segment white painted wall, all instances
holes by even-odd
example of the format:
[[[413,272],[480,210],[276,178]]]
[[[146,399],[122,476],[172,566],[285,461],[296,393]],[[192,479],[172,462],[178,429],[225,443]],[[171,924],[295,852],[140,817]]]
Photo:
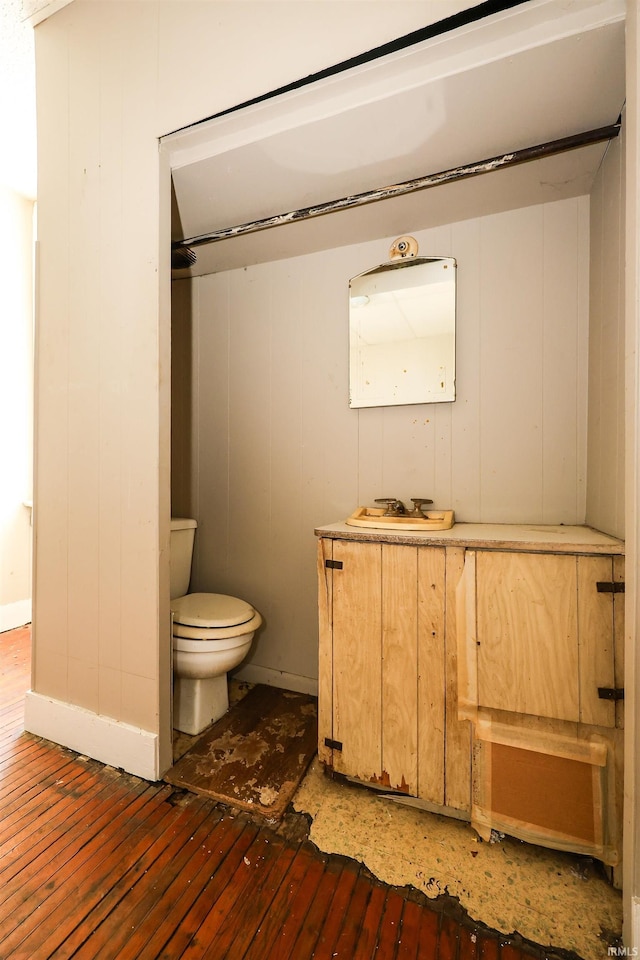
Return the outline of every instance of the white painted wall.
[[[24,503],[31,500],[32,477],[33,339],[33,201],[0,184],[0,221],[2,228],[0,239],[0,288],[2,292],[2,307],[0,314],[0,444],[2,467],[0,474],[0,632],[31,622],[31,510]]]
[[[121,764],[134,772],[163,771],[171,763],[170,654],[168,591],[169,501],[169,182],[159,163],[158,137],[369,49],[469,5],[465,0],[370,0],[365,7],[357,0],[294,2],[182,2],[178,0],[131,0],[127,3],[76,0],[36,27],[39,173],[40,305],[37,320],[37,408],[33,691],[27,700],[26,727],[67,744],[70,726],[78,733],[74,746],[110,762],[113,722],[139,731],[147,759],[123,757]],[[102,718],[102,743],[94,735],[97,718]]]
[[[314,526],[341,520],[381,496],[433,498],[436,508],[455,508],[457,520],[479,522],[581,523],[585,520],[589,240],[589,198],[582,197],[413,232],[423,255],[454,256],[458,261],[457,394],[456,402],[353,410],[348,407],[348,279],[386,259],[393,236],[302,257],[174,283],[174,513],[194,516],[199,522],[192,589],[227,591],[246,598],[260,610],[266,620],[249,662],[272,673],[273,680],[303,686],[306,678],[317,678],[317,624]]]
[[[587,522],[592,526],[612,535],[625,538],[624,510],[625,444],[625,301],[624,294],[625,272],[625,181],[624,172],[625,150],[624,129],[620,137],[611,142],[591,193],[591,271],[590,296],[588,481],[587,490]]]

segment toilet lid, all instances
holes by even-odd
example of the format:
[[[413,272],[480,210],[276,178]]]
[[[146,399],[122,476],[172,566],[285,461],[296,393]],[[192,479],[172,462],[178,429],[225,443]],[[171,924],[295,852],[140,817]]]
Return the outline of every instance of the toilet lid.
[[[255,612],[250,604],[241,599],[225,595],[205,593],[193,593],[171,601],[171,610],[174,616],[174,622],[187,626],[200,627],[229,627],[244,623],[252,619]]]

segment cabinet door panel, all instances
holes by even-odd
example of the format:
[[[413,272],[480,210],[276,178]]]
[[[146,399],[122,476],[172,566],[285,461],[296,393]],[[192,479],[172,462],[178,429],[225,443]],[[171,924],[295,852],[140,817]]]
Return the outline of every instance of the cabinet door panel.
[[[478,704],[485,707],[574,721],[579,721],[579,680],[577,593],[577,565],[575,556],[485,552],[478,552],[476,577],[477,605],[477,666]]]
[[[381,733],[382,717],[381,698],[382,660],[381,545],[335,540],[332,559],[342,563],[342,569],[333,569],[333,704],[334,738],[342,743],[342,750],[333,753],[334,770],[365,780],[379,780],[382,770]]]
[[[458,620],[458,590],[465,571],[465,550],[461,547],[446,547],[446,564],[445,580],[446,589],[445,610],[445,805],[463,811],[470,811],[471,785],[471,725],[467,719],[460,719],[459,679],[465,651],[458,648],[458,640],[463,636],[466,640],[465,623]],[[475,594],[472,614],[475,619]],[[475,658],[475,646],[472,652]]]
[[[418,794],[422,799],[441,805],[445,803],[445,619],[445,549],[434,547],[418,549],[418,642],[417,663],[418,685],[417,720],[418,754]]]
[[[418,550],[410,546],[383,544],[382,553],[382,782],[394,789],[413,794],[417,794],[418,778],[417,741],[418,691],[417,666],[418,623],[417,599],[418,579]]]

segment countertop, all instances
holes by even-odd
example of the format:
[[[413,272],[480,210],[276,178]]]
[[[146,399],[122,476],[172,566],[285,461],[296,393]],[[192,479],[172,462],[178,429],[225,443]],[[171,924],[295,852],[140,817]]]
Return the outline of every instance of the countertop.
[[[362,528],[339,522],[316,528],[314,532],[319,537],[334,539],[414,545],[460,546],[481,549],[493,549],[616,555],[624,554],[624,542],[586,526],[530,524],[457,523],[447,531],[399,531],[387,528]]]

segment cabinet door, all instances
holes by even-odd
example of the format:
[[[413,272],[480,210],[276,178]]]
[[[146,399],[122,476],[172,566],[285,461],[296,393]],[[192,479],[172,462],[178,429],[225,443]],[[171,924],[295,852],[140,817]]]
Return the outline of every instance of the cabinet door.
[[[382,783],[390,788],[418,796],[423,800],[439,805],[445,804],[444,744],[445,740],[445,671],[444,648],[445,602],[445,548],[417,548],[384,543],[382,547],[382,714]]]
[[[401,545],[383,544],[382,548],[381,695],[381,731],[382,755],[381,782],[386,786],[415,796],[418,792],[418,589],[418,552],[416,548]]]
[[[599,698],[598,688],[614,686],[613,594],[599,592],[597,582],[613,580],[612,557],[490,552],[477,552],[475,589],[476,609],[477,705],[489,708],[584,723],[613,726],[615,722],[615,704]]]
[[[478,552],[476,560],[476,601],[477,685],[478,705],[512,712],[579,721],[579,674],[576,558],[572,556],[487,552]]]
[[[342,745],[333,752],[333,766],[336,771],[368,781],[380,781],[382,772],[382,749],[381,745],[382,713],[381,689],[382,685],[382,545],[377,543],[372,544],[335,540],[333,544],[333,562],[338,565],[331,572],[333,584],[333,684],[333,740]]]
[[[444,548],[420,549],[411,546],[334,540],[329,559],[326,550],[321,550],[321,586],[320,755],[335,771],[389,789],[415,795],[441,806],[444,802]],[[328,755],[325,737],[333,744]],[[330,731],[326,716],[331,707]],[[330,663],[331,685],[326,681]],[[330,650],[326,638],[331,635]]]

